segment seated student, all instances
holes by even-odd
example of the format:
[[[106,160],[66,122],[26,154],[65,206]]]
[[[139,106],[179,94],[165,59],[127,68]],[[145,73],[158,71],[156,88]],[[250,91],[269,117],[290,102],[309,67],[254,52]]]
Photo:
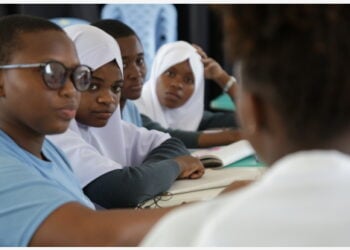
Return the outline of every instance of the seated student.
[[[145,84],[142,91],[141,98],[135,101],[135,102],[141,113],[145,114],[165,127],[175,129],[181,129],[189,131],[199,131],[204,129],[230,127],[235,126],[234,116],[225,114],[218,117],[215,113],[209,113],[204,111],[204,70],[202,58],[195,48],[190,44],[184,41],[179,41],[168,43],[164,45],[158,50],[153,62],[150,78]]]
[[[138,243],[149,228],[168,209],[95,211],[92,203],[86,198],[72,172],[70,164],[62,152],[46,139],[45,135],[65,132],[77,111],[80,97],[79,91],[89,88],[92,73],[88,67],[80,64],[73,42],[59,26],[41,18],[19,15],[0,17],[0,184],[0,246],[53,246],[134,245]]]
[[[241,139],[239,130],[229,129],[218,132],[205,133],[205,131],[187,131],[179,129],[174,129],[165,127],[149,118],[148,116],[140,114],[136,106],[129,100],[137,100],[141,95],[142,87],[145,77],[147,68],[144,62],[144,54],[142,45],[136,33],[127,25],[117,20],[105,19],[91,24],[108,33],[116,39],[120,47],[123,60],[124,72],[124,83],[121,96],[120,103],[122,111],[122,119],[133,123],[138,126],[142,126],[150,129],[154,129],[168,133],[172,136],[181,139],[188,148],[194,148],[207,147],[227,144]],[[231,78],[220,66],[220,65],[211,58],[206,57],[204,52],[197,46],[198,50],[203,57],[203,61],[207,78],[214,79],[220,79],[217,81],[226,82]],[[233,117],[221,113],[214,116],[218,119],[224,117],[229,122],[228,126],[232,126]],[[233,95],[233,91],[229,92]]]
[[[142,246],[319,246],[350,246],[349,230],[350,191],[350,76],[348,72],[350,59],[349,32],[350,18],[344,6],[316,5],[230,5],[223,7],[221,14],[225,17],[227,34],[231,37],[230,47],[235,49],[234,53],[241,62],[242,85],[238,95],[238,114],[244,135],[251,143],[264,162],[271,164],[271,170],[259,181],[237,192],[226,195],[212,201],[190,205],[172,212],[161,221],[144,240]]]
[[[118,106],[122,84],[122,61],[118,45],[114,39],[102,30],[89,25],[74,25],[64,28],[68,35],[74,42],[81,62],[92,68],[92,83],[90,88],[81,95],[81,101],[77,112],[76,119],[72,121],[68,130],[62,134],[51,136],[50,139],[66,153],[75,173],[78,177],[86,195],[93,201],[104,208],[121,207],[134,207],[139,203],[168,190],[173,182],[178,178],[200,178],[204,172],[202,164],[195,158],[190,156],[184,145],[178,139],[170,138],[168,134],[156,131],[150,131],[122,121],[120,117],[120,111]]]

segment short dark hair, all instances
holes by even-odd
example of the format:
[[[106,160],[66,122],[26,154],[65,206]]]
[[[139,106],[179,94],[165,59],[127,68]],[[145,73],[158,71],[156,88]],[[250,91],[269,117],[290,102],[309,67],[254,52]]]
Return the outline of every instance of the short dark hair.
[[[21,48],[21,41],[19,38],[19,34],[27,32],[34,32],[48,30],[55,30],[63,32],[62,28],[55,24],[45,19],[37,17],[25,15],[16,14],[5,16],[0,18],[0,66],[9,62],[13,53]]]
[[[219,6],[220,12],[224,17],[226,32],[230,37],[229,41],[232,54],[242,62],[242,72],[243,86],[271,102],[284,121],[291,140],[305,146],[317,143],[326,143],[336,137],[348,132],[350,124],[350,25],[349,5],[315,5],[302,4],[290,5],[266,4],[264,5],[235,5]]]
[[[135,36],[140,40],[136,33],[131,27],[120,21],[111,19],[104,19],[97,21],[90,24],[101,29],[116,39],[129,36]]]

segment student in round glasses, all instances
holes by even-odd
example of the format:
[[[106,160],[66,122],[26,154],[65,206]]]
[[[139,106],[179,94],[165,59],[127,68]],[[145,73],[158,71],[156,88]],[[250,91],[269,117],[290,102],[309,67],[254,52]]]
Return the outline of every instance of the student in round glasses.
[[[122,91],[120,104],[122,112],[122,119],[135,124],[135,125],[168,133],[172,136],[183,141],[187,148],[197,148],[215,146],[228,144],[241,139],[239,131],[235,129],[229,129],[217,132],[206,133],[205,128],[200,131],[191,131],[179,129],[173,129],[152,119],[145,114],[141,114],[132,100],[140,99],[147,69],[144,60],[144,56],[143,47],[139,38],[135,32],[127,25],[117,20],[105,19],[91,24],[108,33],[116,39],[120,47],[123,60],[124,72],[124,85]],[[209,78],[214,78],[223,77],[224,84],[230,78],[224,70],[213,59],[206,57],[204,65],[205,70],[208,74]],[[213,122],[212,127],[216,127],[218,125],[222,126],[222,123],[217,123],[217,121],[222,121],[223,117],[225,120],[225,126],[232,127],[234,123],[233,115],[223,115],[223,113],[213,116],[209,112],[205,112],[208,119],[203,124]],[[198,47],[196,47],[197,51],[205,58],[205,53]],[[233,97],[233,88],[230,91]],[[201,102],[199,99],[197,103]]]
[[[62,63],[58,61],[53,60],[49,60],[49,61],[41,63],[16,64],[0,65],[0,69],[9,69],[21,69],[40,68],[43,81],[49,88],[54,89],[60,89],[65,83],[68,77],[70,78],[75,88],[79,91],[85,91],[89,88],[91,81],[91,69],[87,66],[83,65],[79,65],[73,68],[69,69]]]
[[[92,80],[89,89],[82,94],[79,108],[77,112],[76,119],[71,122],[69,129],[63,134],[53,136],[49,138],[66,153],[75,173],[78,177],[86,195],[93,201],[104,208],[125,207],[135,207],[140,203],[168,190],[172,183],[179,178],[200,178],[204,172],[203,167],[199,160],[189,155],[188,151],[181,141],[161,132],[137,127],[132,124],[122,121],[120,116],[119,101],[123,84],[123,75],[122,60],[119,47],[116,41],[104,31],[89,25],[73,25],[64,29],[75,44],[80,61],[92,68]]]
[[[67,159],[60,149],[54,146],[49,140],[45,139],[45,135],[65,132],[76,113],[79,107],[81,92],[91,88],[91,71],[89,67],[81,65],[73,42],[59,26],[41,18],[19,15],[0,17],[0,205],[0,246],[32,246],[123,245],[136,245],[153,223],[169,209],[143,210],[132,210],[94,211],[94,205],[83,193]]]

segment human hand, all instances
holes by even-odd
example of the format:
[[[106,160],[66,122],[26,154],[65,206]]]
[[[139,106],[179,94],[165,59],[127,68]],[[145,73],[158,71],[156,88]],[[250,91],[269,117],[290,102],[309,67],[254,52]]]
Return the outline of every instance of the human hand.
[[[203,176],[203,175],[205,171],[204,167],[198,158],[188,155],[184,156],[180,156],[175,158],[175,161],[179,164],[181,172],[179,176],[178,175],[178,179],[186,179],[184,178],[193,179],[197,179]]]
[[[212,58],[207,56],[206,54],[201,47],[195,44],[191,45],[196,49],[198,54],[200,55],[202,59],[201,60],[203,64],[204,68],[204,75],[206,79],[209,79],[215,81],[222,88],[229,78],[230,77],[225,70],[221,67],[219,63]]]

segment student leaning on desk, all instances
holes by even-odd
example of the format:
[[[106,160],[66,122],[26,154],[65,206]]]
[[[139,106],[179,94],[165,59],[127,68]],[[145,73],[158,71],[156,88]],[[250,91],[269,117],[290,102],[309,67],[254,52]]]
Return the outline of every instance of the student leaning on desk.
[[[237,129],[238,126],[233,113],[211,112],[204,109],[204,77],[208,76],[220,82],[226,90],[233,89],[234,78],[229,76],[213,59],[207,57],[201,49],[197,46],[195,47],[185,41],[177,41],[166,44],[159,48],[153,61],[150,77],[143,87],[141,97],[134,102],[141,113],[156,121],[164,128],[174,130],[181,130],[198,134],[198,139],[195,145],[185,145],[192,148],[205,147],[228,144],[241,139],[240,133]],[[213,128],[222,130],[211,133],[205,133],[205,131]],[[225,75],[222,80],[220,75]]]
[[[96,76],[89,67],[80,63],[74,43],[60,27],[44,19],[20,15],[0,17],[0,184],[0,246],[70,246],[137,245],[149,228],[168,209],[140,210],[127,209],[95,211],[92,202],[84,195],[68,161],[64,154],[45,137],[48,134],[64,133],[77,112],[82,91],[97,87],[91,84],[91,78]],[[112,63],[115,72],[118,63]],[[112,79],[118,79],[119,75],[115,74]]]
[[[144,61],[144,53],[141,41],[135,32],[127,25],[118,20],[104,19],[91,24],[103,30],[115,38],[119,44],[123,59],[124,81],[120,102],[123,120],[133,123],[138,126],[146,128],[150,130],[156,130],[168,133],[173,137],[180,139],[189,148],[198,148],[215,146],[228,144],[241,139],[239,131],[231,127],[238,127],[233,115],[224,113],[204,111],[203,117],[198,109],[203,110],[204,100],[204,96],[203,65],[205,78],[213,79],[230,88],[230,94],[232,90],[230,87],[233,83],[230,77],[213,58],[209,58],[205,55],[205,61],[199,56],[204,53],[197,45],[197,52],[190,44],[183,42],[179,42],[170,44],[171,47],[165,54],[165,58],[168,58],[167,54],[171,52],[171,49],[175,50],[172,57],[167,60],[166,64],[176,64],[173,59],[178,60],[179,54],[181,55],[183,60],[190,57],[195,57],[193,64],[198,68],[196,76],[198,80],[195,88],[198,95],[193,106],[189,105],[195,112],[197,117],[202,117],[202,121],[198,126],[196,130],[185,130],[182,128],[173,128],[167,124],[163,124],[155,119],[139,112],[133,101],[140,98],[147,70],[147,66]],[[185,104],[179,106],[177,110],[185,124],[193,124],[192,118],[195,116],[190,116],[190,122],[183,114],[187,112],[183,112],[182,108]],[[177,94],[181,102],[190,96],[184,97],[185,88],[179,87]],[[226,128],[213,133],[205,133],[207,128]],[[179,44],[184,45],[182,53],[177,53],[176,49]],[[181,83],[173,83],[173,87],[177,84],[181,85]],[[182,73],[177,72],[180,77]],[[163,61],[160,65],[165,65]],[[193,84],[189,84],[191,89]],[[175,77],[171,77],[175,81]]]
[[[348,72],[350,65],[350,35],[347,31],[350,24],[349,6],[314,5],[230,5],[221,8],[224,19],[228,44],[233,56],[242,63],[242,83],[238,95],[238,113],[244,135],[251,143],[261,159],[272,167],[261,180],[235,193],[229,194],[208,202],[193,204],[170,213],[157,224],[143,241],[142,246],[350,246],[350,222],[349,218],[350,204],[350,145],[350,76]]]
[[[242,86],[239,90],[238,101],[239,115],[245,136],[252,144],[262,160],[273,167],[260,181],[236,193],[226,195],[217,200],[189,205],[165,215],[167,209],[94,211],[92,205],[82,193],[70,170],[69,164],[63,154],[45,139],[46,134],[64,132],[78,107],[79,95],[78,90],[84,90],[84,79],[89,77],[89,71],[80,65],[73,44],[59,27],[45,20],[37,21],[26,18],[17,20],[0,18],[0,57],[1,61],[0,80],[1,161],[0,170],[0,244],[5,246],[26,245],[89,245],[137,245],[161,216],[165,216],[143,241],[143,246],[349,246],[350,176],[350,98],[350,76],[348,72],[350,60],[349,31],[350,19],[347,6],[315,5],[229,5],[221,12],[225,16],[227,35],[231,36],[230,45],[237,51],[242,64]],[[34,68],[45,66],[43,71],[16,67],[25,63],[35,63]],[[48,64],[47,59],[59,61],[64,64]],[[17,44],[16,50],[8,50]]]

